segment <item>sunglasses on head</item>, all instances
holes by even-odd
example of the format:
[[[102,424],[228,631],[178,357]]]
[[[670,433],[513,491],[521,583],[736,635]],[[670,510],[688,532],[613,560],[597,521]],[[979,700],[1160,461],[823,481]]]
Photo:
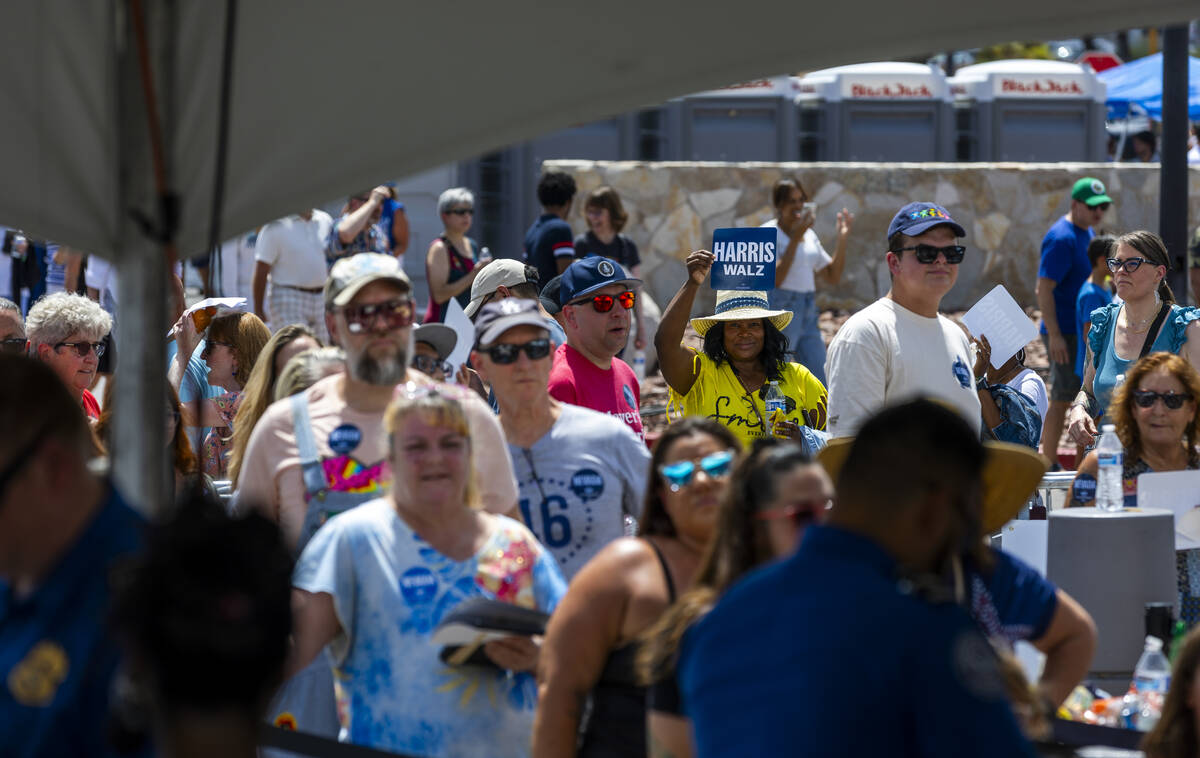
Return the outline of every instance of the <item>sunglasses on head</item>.
[[[447,214],[462,216],[465,215],[473,215],[473,208],[454,208],[446,211]]]
[[[966,247],[959,245],[952,245],[940,247],[924,244],[902,247],[893,252],[902,252],[911,251],[915,253],[915,257],[918,262],[924,264],[930,264],[935,262],[939,254],[944,255],[947,264],[959,264],[964,258]]]
[[[104,354],[106,345],[102,342],[87,342],[78,341],[74,342],[59,342],[54,345],[56,350],[61,347],[70,347],[74,349],[79,357],[86,357],[90,352],[94,351],[98,359]]]
[[[1173,410],[1180,409],[1185,402],[1192,399],[1190,394],[1185,393],[1181,394],[1173,393],[1160,393],[1148,390],[1138,390],[1133,392],[1133,399],[1136,405],[1142,408],[1151,408],[1158,399],[1162,400],[1166,408]]]
[[[608,312],[612,309],[615,302],[620,302],[623,309],[628,310],[633,309],[636,299],[636,294],[632,291],[625,291],[615,296],[607,295],[597,295],[591,298],[569,303],[569,305],[576,306],[580,306],[585,304],[590,301],[593,307],[596,312],[604,313]]]
[[[11,338],[0,341],[0,353],[4,353],[16,355],[24,354],[26,351],[27,340],[23,338]]]
[[[524,351],[529,360],[538,360],[546,358],[551,353],[551,341],[547,338],[541,338],[519,344],[505,343],[497,344],[483,350],[493,362],[502,365],[512,364],[518,360],[520,352]]]
[[[1125,259],[1110,258],[1106,260],[1110,272],[1119,273],[1123,269],[1130,273],[1134,272],[1144,263],[1150,262],[1145,257],[1133,257]]]
[[[449,362],[440,360],[433,356],[423,355],[419,355],[412,359],[411,366],[421,372],[430,375],[440,369],[444,375],[449,375],[453,369]]]
[[[672,492],[676,492],[691,484],[698,466],[692,461],[680,461],[675,463],[659,466],[659,472],[667,482]],[[732,451],[727,450],[711,454],[701,459],[697,465],[711,478],[722,478],[728,475],[732,466],[734,455]]]
[[[351,333],[360,333],[365,331],[375,323],[376,319],[382,317],[388,330],[410,326],[412,322],[413,310],[411,299],[402,298],[379,303],[375,303],[356,306],[347,306],[341,309]]]

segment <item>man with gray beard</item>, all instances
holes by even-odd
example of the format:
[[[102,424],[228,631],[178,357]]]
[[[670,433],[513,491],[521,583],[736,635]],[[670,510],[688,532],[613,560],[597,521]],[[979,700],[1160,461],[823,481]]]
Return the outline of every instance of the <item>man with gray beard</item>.
[[[391,483],[383,416],[397,384],[439,386],[432,379],[408,367],[413,350],[411,285],[397,258],[377,253],[363,253],[336,260],[324,287],[325,321],[331,341],[345,350],[345,371],[320,380],[304,392],[270,405],[249,439],[233,508],[256,508],[279,524],[289,547],[297,557],[314,533],[332,516],[383,495]],[[462,401],[472,440],[472,460],[486,510],[516,517],[518,492],[511,459],[503,432],[492,410],[477,398]],[[287,682],[269,708],[268,719],[276,725],[334,738],[339,730],[329,661],[322,655]]]

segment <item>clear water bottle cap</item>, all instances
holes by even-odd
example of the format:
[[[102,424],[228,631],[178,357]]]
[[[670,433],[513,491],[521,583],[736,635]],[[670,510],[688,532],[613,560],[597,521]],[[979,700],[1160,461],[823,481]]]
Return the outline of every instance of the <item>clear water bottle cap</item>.
[[[1147,635],[1145,639],[1145,649],[1154,652],[1160,652],[1163,647],[1163,641],[1155,635]]]
[[[1102,433],[1115,432],[1115,424],[1104,424],[1101,428]]]

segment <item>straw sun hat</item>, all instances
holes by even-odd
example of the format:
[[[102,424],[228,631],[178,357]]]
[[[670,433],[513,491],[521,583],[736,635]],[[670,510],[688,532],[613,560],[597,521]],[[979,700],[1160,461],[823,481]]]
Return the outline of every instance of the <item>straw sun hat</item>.
[[[982,526],[985,536],[993,534],[1015,517],[1037,487],[1047,468],[1046,460],[1029,448],[1009,443],[984,441],[985,458],[982,476]],[[854,441],[854,437],[842,437],[830,441],[817,457],[835,483],[838,475],[848,456]]]
[[[769,310],[768,305],[768,297],[766,291],[717,290],[715,312],[712,316],[693,318],[690,323],[694,329],[702,338],[710,328],[719,322],[748,320],[762,318],[769,319],[777,329],[782,330],[792,320],[793,312],[784,310]]]

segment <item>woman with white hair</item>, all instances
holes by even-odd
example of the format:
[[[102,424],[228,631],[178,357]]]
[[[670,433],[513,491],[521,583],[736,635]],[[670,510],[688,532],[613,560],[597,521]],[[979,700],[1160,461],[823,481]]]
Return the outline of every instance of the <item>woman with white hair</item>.
[[[444,226],[444,231],[431,245],[426,256],[426,273],[430,294],[429,302],[423,323],[440,323],[444,321],[448,301],[454,297],[464,309],[470,301],[470,291],[476,276],[491,259],[481,255],[478,243],[465,235],[471,226],[474,212],[474,196],[467,188],[460,187],[448,189],[441,194],[438,201],[438,211]]]
[[[30,354],[49,364],[81,405],[90,420],[100,416],[100,407],[94,396],[88,391],[95,377],[100,356],[104,353],[105,346],[102,340],[112,329],[112,318],[100,305],[84,296],[61,292],[45,296],[34,304],[27,315],[26,326]]]

